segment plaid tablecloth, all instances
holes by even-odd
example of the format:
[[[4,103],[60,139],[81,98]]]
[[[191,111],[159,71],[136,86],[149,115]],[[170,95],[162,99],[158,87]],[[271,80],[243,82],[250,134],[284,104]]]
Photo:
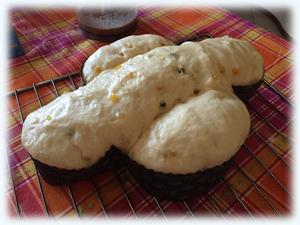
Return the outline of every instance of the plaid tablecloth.
[[[11,21],[26,55],[10,59],[10,68],[8,80],[8,89],[13,90],[31,85],[38,82],[79,70],[85,59],[98,48],[108,43],[87,39],[79,29],[73,9],[38,9],[14,9],[10,11]],[[294,97],[292,90],[294,84],[291,78],[293,67],[293,46],[286,41],[258,27],[234,14],[219,8],[197,8],[189,9],[167,8],[140,8],[138,15],[138,24],[134,34],[152,33],[161,35],[173,41],[177,41],[196,32],[209,33],[214,36],[228,35],[232,37],[249,41],[263,56],[265,60],[265,79],[292,101]],[[22,126],[15,98],[8,98],[8,153],[12,177],[19,207],[22,216],[41,215],[47,215],[41,195],[33,163],[20,141],[20,134]],[[200,196],[185,203],[180,202],[160,201],[160,205],[165,214],[189,215],[184,204],[188,204],[193,213],[212,214],[217,213],[212,203],[216,203],[226,213],[231,214],[242,213],[243,209],[232,197],[230,191],[226,189],[226,185],[219,184],[209,192],[211,198]],[[251,157],[241,150],[237,162],[253,179],[264,191],[268,198],[282,215],[291,212],[290,198],[282,188],[277,188],[272,177]],[[129,216],[133,214],[112,172],[108,172],[95,177],[95,182],[99,190],[108,213]],[[224,177],[237,190],[237,194],[243,199],[252,214],[268,214],[273,212],[261,196],[237,169],[233,169]],[[143,190],[128,173],[126,169],[121,169],[120,175],[135,212],[146,216],[160,215],[161,211],[152,197]],[[57,217],[72,215],[76,212],[74,208],[69,189],[65,186],[50,186],[41,179],[48,211],[50,215]],[[254,154],[261,160],[283,185],[286,189],[290,190],[290,172],[278,158],[269,152],[269,145],[257,141],[251,133],[246,143]],[[98,197],[90,181],[81,181],[70,185],[80,215],[103,215],[103,210],[99,202]],[[269,140],[278,147],[278,152],[285,160],[290,161],[290,146],[283,138],[264,126],[256,116],[252,115],[252,126],[264,134],[264,138]],[[255,108],[266,115],[273,115],[270,119],[281,132],[289,136],[289,123],[277,121],[277,117],[270,108],[258,102],[253,102]],[[24,116],[39,107],[34,94],[28,94],[21,97],[20,102]],[[9,213],[13,215],[18,215],[12,182],[8,178],[7,192]],[[265,95],[268,101],[278,105],[282,112],[291,116],[282,101],[267,90],[261,89],[261,93]],[[46,89],[41,91],[43,104],[51,101],[55,96],[54,92]],[[62,84],[61,91],[70,89],[68,84]]]

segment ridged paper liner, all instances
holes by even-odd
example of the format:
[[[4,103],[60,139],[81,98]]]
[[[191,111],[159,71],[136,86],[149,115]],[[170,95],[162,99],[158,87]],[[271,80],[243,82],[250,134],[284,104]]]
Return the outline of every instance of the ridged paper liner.
[[[219,181],[229,167],[233,157],[227,161],[220,165],[215,167],[194,173],[186,174],[173,174],[167,173],[157,172],[151,169],[148,169],[132,160],[127,156],[123,155],[123,159],[129,170],[133,176],[144,189],[151,194],[161,199],[174,200],[184,200],[196,195],[206,192],[215,184]]]
[[[263,83],[263,79],[262,79],[256,83],[252,84],[253,85],[239,86],[232,86],[233,90],[235,94],[236,95],[244,102],[248,102],[249,99],[253,96],[254,96],[257,91],[257,90],[261,85]]]

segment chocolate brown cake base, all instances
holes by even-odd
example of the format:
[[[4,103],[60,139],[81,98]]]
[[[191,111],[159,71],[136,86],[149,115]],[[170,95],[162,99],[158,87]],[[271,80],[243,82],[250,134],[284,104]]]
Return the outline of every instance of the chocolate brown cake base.
[[[120,151],[113,147],[105,154],[106,155],[97,162],[97,163],[90,167],[76,170],[71,170],[63,169],[47,165],[33,158],[32,159],[37,169],[42,176],[46,182],[52,185],[58,185],[65,184],[76,181],[90,178],[92,176],[104,171],[115,169],[121,166],[121,155]]]
[[[254,96],[257,91],[257,90],[261,85],[263,83],[263,79],[260,80],[260,81],[254,84],[245,86],[232,86],[234,92],[243,102],[247,102],[252,96]]]
[[[226,171],[229,167],[233,159],[233,157],[229,160],[225,162],[221,165],[207,170],[189,174],[184,175],[180,174],[176,175],[172,174],[158,172],[148,169],[132,160],[128,156],[123,156],[123,159],[129,170],[134,177],[145,190],[151,194],[161,199],[172,200],[184,200],[196,195],[206,192],[215,184],[219,181],[221,176],[223,176]]]
[[[83,75],[83,68],[85,63],[87,59],[83,62],[83,63],[80,69],[79,74],[81,76],[83,83],[84,86],[85,84],[86,86],[87,82],[84,76]]]

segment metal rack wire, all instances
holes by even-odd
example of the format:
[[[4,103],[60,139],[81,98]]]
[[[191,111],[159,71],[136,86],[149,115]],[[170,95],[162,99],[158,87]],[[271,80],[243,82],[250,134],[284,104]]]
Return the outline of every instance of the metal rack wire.
[[[263,105],[262,109],[272,109],[269,114],[270,118],[275,117],[290,124],[292,121],[290,114],[286,111],[291,111],[293,106],[291,102],[278,90],[268,82],[264,81],[258,92],[247,104],[252,119],[256,121],[255,126],[252,126],[250,135],[264,147],[268,148],[268,151],[276,158],[275,162],[283,164],[287,174],[290,174],[290,152],[293,141],[290,136],[274,125],[263,113],[263,111],[258,111],[254,103],[253,99]],[[276,203],[270,194],[253,174],[242,167],[243,161],[235,160],[228,172],[213,189],[219,187],[225,188],[231,196],[231,204],[228,205],[219,203],[223,201],[217,201],[217,197],[210,191],[202,195],[197,201],[203,201],[214,214],[223,217],[228,214],[232,214],[232,208],[237,208],[238,213],[247,215],[251,217],[256,215],[255,211],[236,187],[236,185],[230,181],[230,175],[234,173],[240,173],[242,178],[250,184],[250,188],[256,191],[258,196],[265,202],[269,209],[268,214],[275,215],[281,215],[285,213]],[[24,116],[20,102],[20,96],[25,93],[33,92],[40,107],[42,107],[42,98],[39,93],[39,89],[45,87],[49,88],[50,93],[54,93],[57,98],[60,94],[57,85],[58,82],[63,82],[70,85],[73,91],[85,83],[78,73],[72,73],[64,76],[45,81],[31,86],[8,93],[10,97],[15,99],[19,115],[19,121],[23,124]],[[282,183],[269,167],[259,156],[259,149],[248,146],[246,142],[239,151],[255,162],[256,166],[262,168],[264,174],[270,176],[274,182],[274,189],[281,191],[286,198],[293,199],[293,196],[288,187]],[[137,212],[126,187],[123,176],[125,168],[113,171],[114,178],[122,191],[124,199],[127,203],[133,217],[137,217],[141,216]],[[101,192],[101,187],[97,186],[95,178],[91,178],[89,181],[97,198],[103,217],[109,220],[110,213],[103,198],[104,193]],[[37,180],[41,199],[44,209],[46,215],[51,216],[45,194],[42,178],[37,170],[36,172]],[[288,151],[284,150],[273,141],[274,135],[269,137],[264,133],[259,130],[262,125],[273,131],[288,146]],[[166,219],[168,215],[165,210],[167,204],[172,204],[168,201],[162,201],[150,195],[156,208],[156,213]],[[178,204],[185,208],[185,212],[188,217],[193,217],[199,214],[198,207],[191,204],[191,200],[173,203]],[[80,217],[80,211],[72,189],[72,183],[66,186],[75,214]],[[12,185],[16,208],[17,216],[23,216],[19,203],[19,197],[15,188],[14,179],[11,176]],[[287,110],[283,111],[280,110],[263,94],[267,92],[276,98],[281,100],[282,107]],[[9,168],[10,174],[11,175],[11,168]]]

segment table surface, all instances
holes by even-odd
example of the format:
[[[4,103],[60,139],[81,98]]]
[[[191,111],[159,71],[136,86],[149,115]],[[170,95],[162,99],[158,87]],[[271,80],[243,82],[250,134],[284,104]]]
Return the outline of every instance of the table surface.
[[[29,86],[33,84],[72,72],[78,71],[86,58],[101,46],[110,42],[90,40],[85,37],[78,26],[73,9],[49,9],[45,10],[21,9],[16,8],[10,11],[11,20],[21,44],[24,49],[25,55],[10,59],[10,69],[7,83],[9,91]],[[196,32],[209,33],[215,37],[227,35],[232,37],[249,41],[263,55],[265,62],[265,79],[293,103],[294,99],[292,74],[293,70],[293,46],[288,42],[221,8],[197,8],[189,9],[167,8],[139,8],[137,27],[133,34],[153,33],[161,35],[175,42]],[[14,216],[18,213],[15,197],[16,193],[19,208],[22,216],[47,215],[42,201],[35,169],[33,163],[20,141],[20,134],[22,126],[17,103],[14,98],[10,97],[8,103],[8,154],[13,184],[10,179],[7,186],[7,196],[10,214]],[[253,159],[241,151],[239,160],[236,161],[263,189],[281,214],[287,214],[291,212],[291,205],[289,196],[279,188],[275,188],[272,180]],[[110,212],[127,216],[133,214],[111,173],[101,174],[95,178],[96,185],[101,188],[106,207]],[[257,194],[249,182],[242,179],[236,169],[232,169],[226,174],[225,179],[234,186],[238,194],[246,203],[252,214],[270,214],[271,210]],[[72,205],[66,186],[55,187],[47,184],[41,179],[49,212],[52,216],[59,217],[74,215],[75,211]],[[290,191],[290,171],[283,165],[281,161],[270,153],[267,145],[254,140],[250,134],[246,143],[265,164],[268,168],[285,187]],[[128,194],[131,199],[135,212],[147,215],[158,215],[159,211],[153,202],[151,196],[144,192],[124,168],[120,173]],[[103,215],[103,211],[99,205],[96,194],[89,181],[81,181],[70,185],[80,214],[85,215]],[[278,151],[283,158],[290,163],[291,153],[291,147],[280,136],[266,128],[252,115],[252,126],[263,134],[265,138],[280,147]],[[243,213],[242,207],[230,200],[228,190],[224,190],[224,185],[219,184],[209,192],[213,200],[228,214]],[[200,196],[187,202],[194,213],[214,213],[204,196]],[[24,117],[39,107],[38,102],[31,92],[23,95],[20,99]],[[265,88],[261,88],[260,93],[290,118],[289,107]],[[186,216],[186,209],[179,202],[160,201],[164,212]],[[53,90],[45,88],[40,90],[42,103],[45,104],[56,98]],[[251,103],[263,116],[264,110],[270,115],[270,122],[274,118],[272,109],[260,104],[254,99]],[[281,133],[290,136],[290,122],[283,122],[273,121]],[[59,92],[68,91],[72,88],[69,83],[62,83]]]

